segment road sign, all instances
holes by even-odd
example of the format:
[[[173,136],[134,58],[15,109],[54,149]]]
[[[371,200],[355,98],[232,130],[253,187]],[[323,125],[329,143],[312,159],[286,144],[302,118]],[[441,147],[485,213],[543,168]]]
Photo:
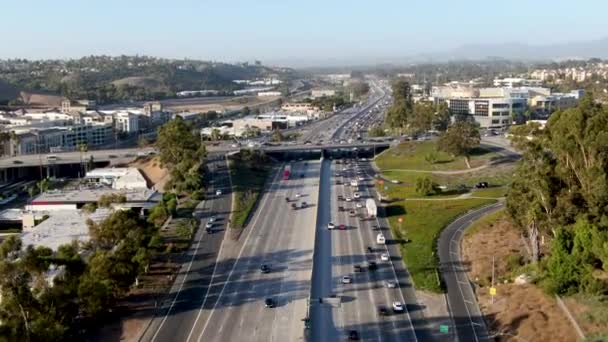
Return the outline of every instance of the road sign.
[[[440,333],[445,334],[449,333],[449,326],[447,325],[440,325],[439,328]]]
[[[497,293],[497,289],[495,287],[491,287],[490,290],[490,294],[491,296],[495,296]]]

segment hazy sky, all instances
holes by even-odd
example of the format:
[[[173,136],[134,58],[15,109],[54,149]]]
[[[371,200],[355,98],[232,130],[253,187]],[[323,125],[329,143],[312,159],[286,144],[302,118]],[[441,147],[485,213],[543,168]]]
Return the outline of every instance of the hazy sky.
[[[0,58],[66,58],[94,54],[141,54],[177,58],[194,58],[231,61],[260,59],[265,62],[287,64],[342,60],[354,62],[379,60],[444,50],[466,44],[519,42],[533,44],[544,44],[597,39],[608,36],[608,25],[605,20],[608,9],[608,1],[602,0],[394,0],[214,0],[45,0],[13,1],[5,0],[0,7]]]

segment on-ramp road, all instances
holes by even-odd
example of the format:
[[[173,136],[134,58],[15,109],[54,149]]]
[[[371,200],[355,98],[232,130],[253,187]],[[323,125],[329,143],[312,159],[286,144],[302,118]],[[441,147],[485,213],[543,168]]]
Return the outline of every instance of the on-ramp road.
[[[467,213],[454,221],[443,230],[439,238],[438,247],[440,262],[440,270],[447,289],[448,303],[454,322],[458,340],[462,342],[469,341],[489,341],[490,339],[486,325],[478,305],[475,294],[465,268],[460,259],[460,245],[465,230],[475,221],[504,207],[503,201]]]

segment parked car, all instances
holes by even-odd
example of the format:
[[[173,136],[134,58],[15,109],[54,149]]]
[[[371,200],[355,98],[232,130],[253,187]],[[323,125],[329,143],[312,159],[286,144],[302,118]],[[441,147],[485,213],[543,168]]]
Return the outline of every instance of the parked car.
[[[480,182],[475,185],[475,188],[479,189],[484,188],[488,188],[489,185],[488,182]]]
[[[217,189],[216,191],[216,195],[218,196],[222,195],[222,190],[221,189]]]
[[[377,265],[376,262],[372,261],[371,260],[368,264],[368,269],[371,271],[375,271],[377,269]]]

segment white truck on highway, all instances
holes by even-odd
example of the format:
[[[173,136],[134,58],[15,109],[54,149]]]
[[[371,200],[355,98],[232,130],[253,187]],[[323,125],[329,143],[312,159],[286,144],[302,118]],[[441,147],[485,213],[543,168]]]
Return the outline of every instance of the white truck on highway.
[[[386,240],[383,234],[382,233],[378,233],[380,234],[377,234],[376,240],[377,244],[382,244],[382,245],[386,243]]]
[[[377,217],[377,206],[375,200],[371,198],[368,198],[366,201],[366,206],[368,217],[373,218]]]

